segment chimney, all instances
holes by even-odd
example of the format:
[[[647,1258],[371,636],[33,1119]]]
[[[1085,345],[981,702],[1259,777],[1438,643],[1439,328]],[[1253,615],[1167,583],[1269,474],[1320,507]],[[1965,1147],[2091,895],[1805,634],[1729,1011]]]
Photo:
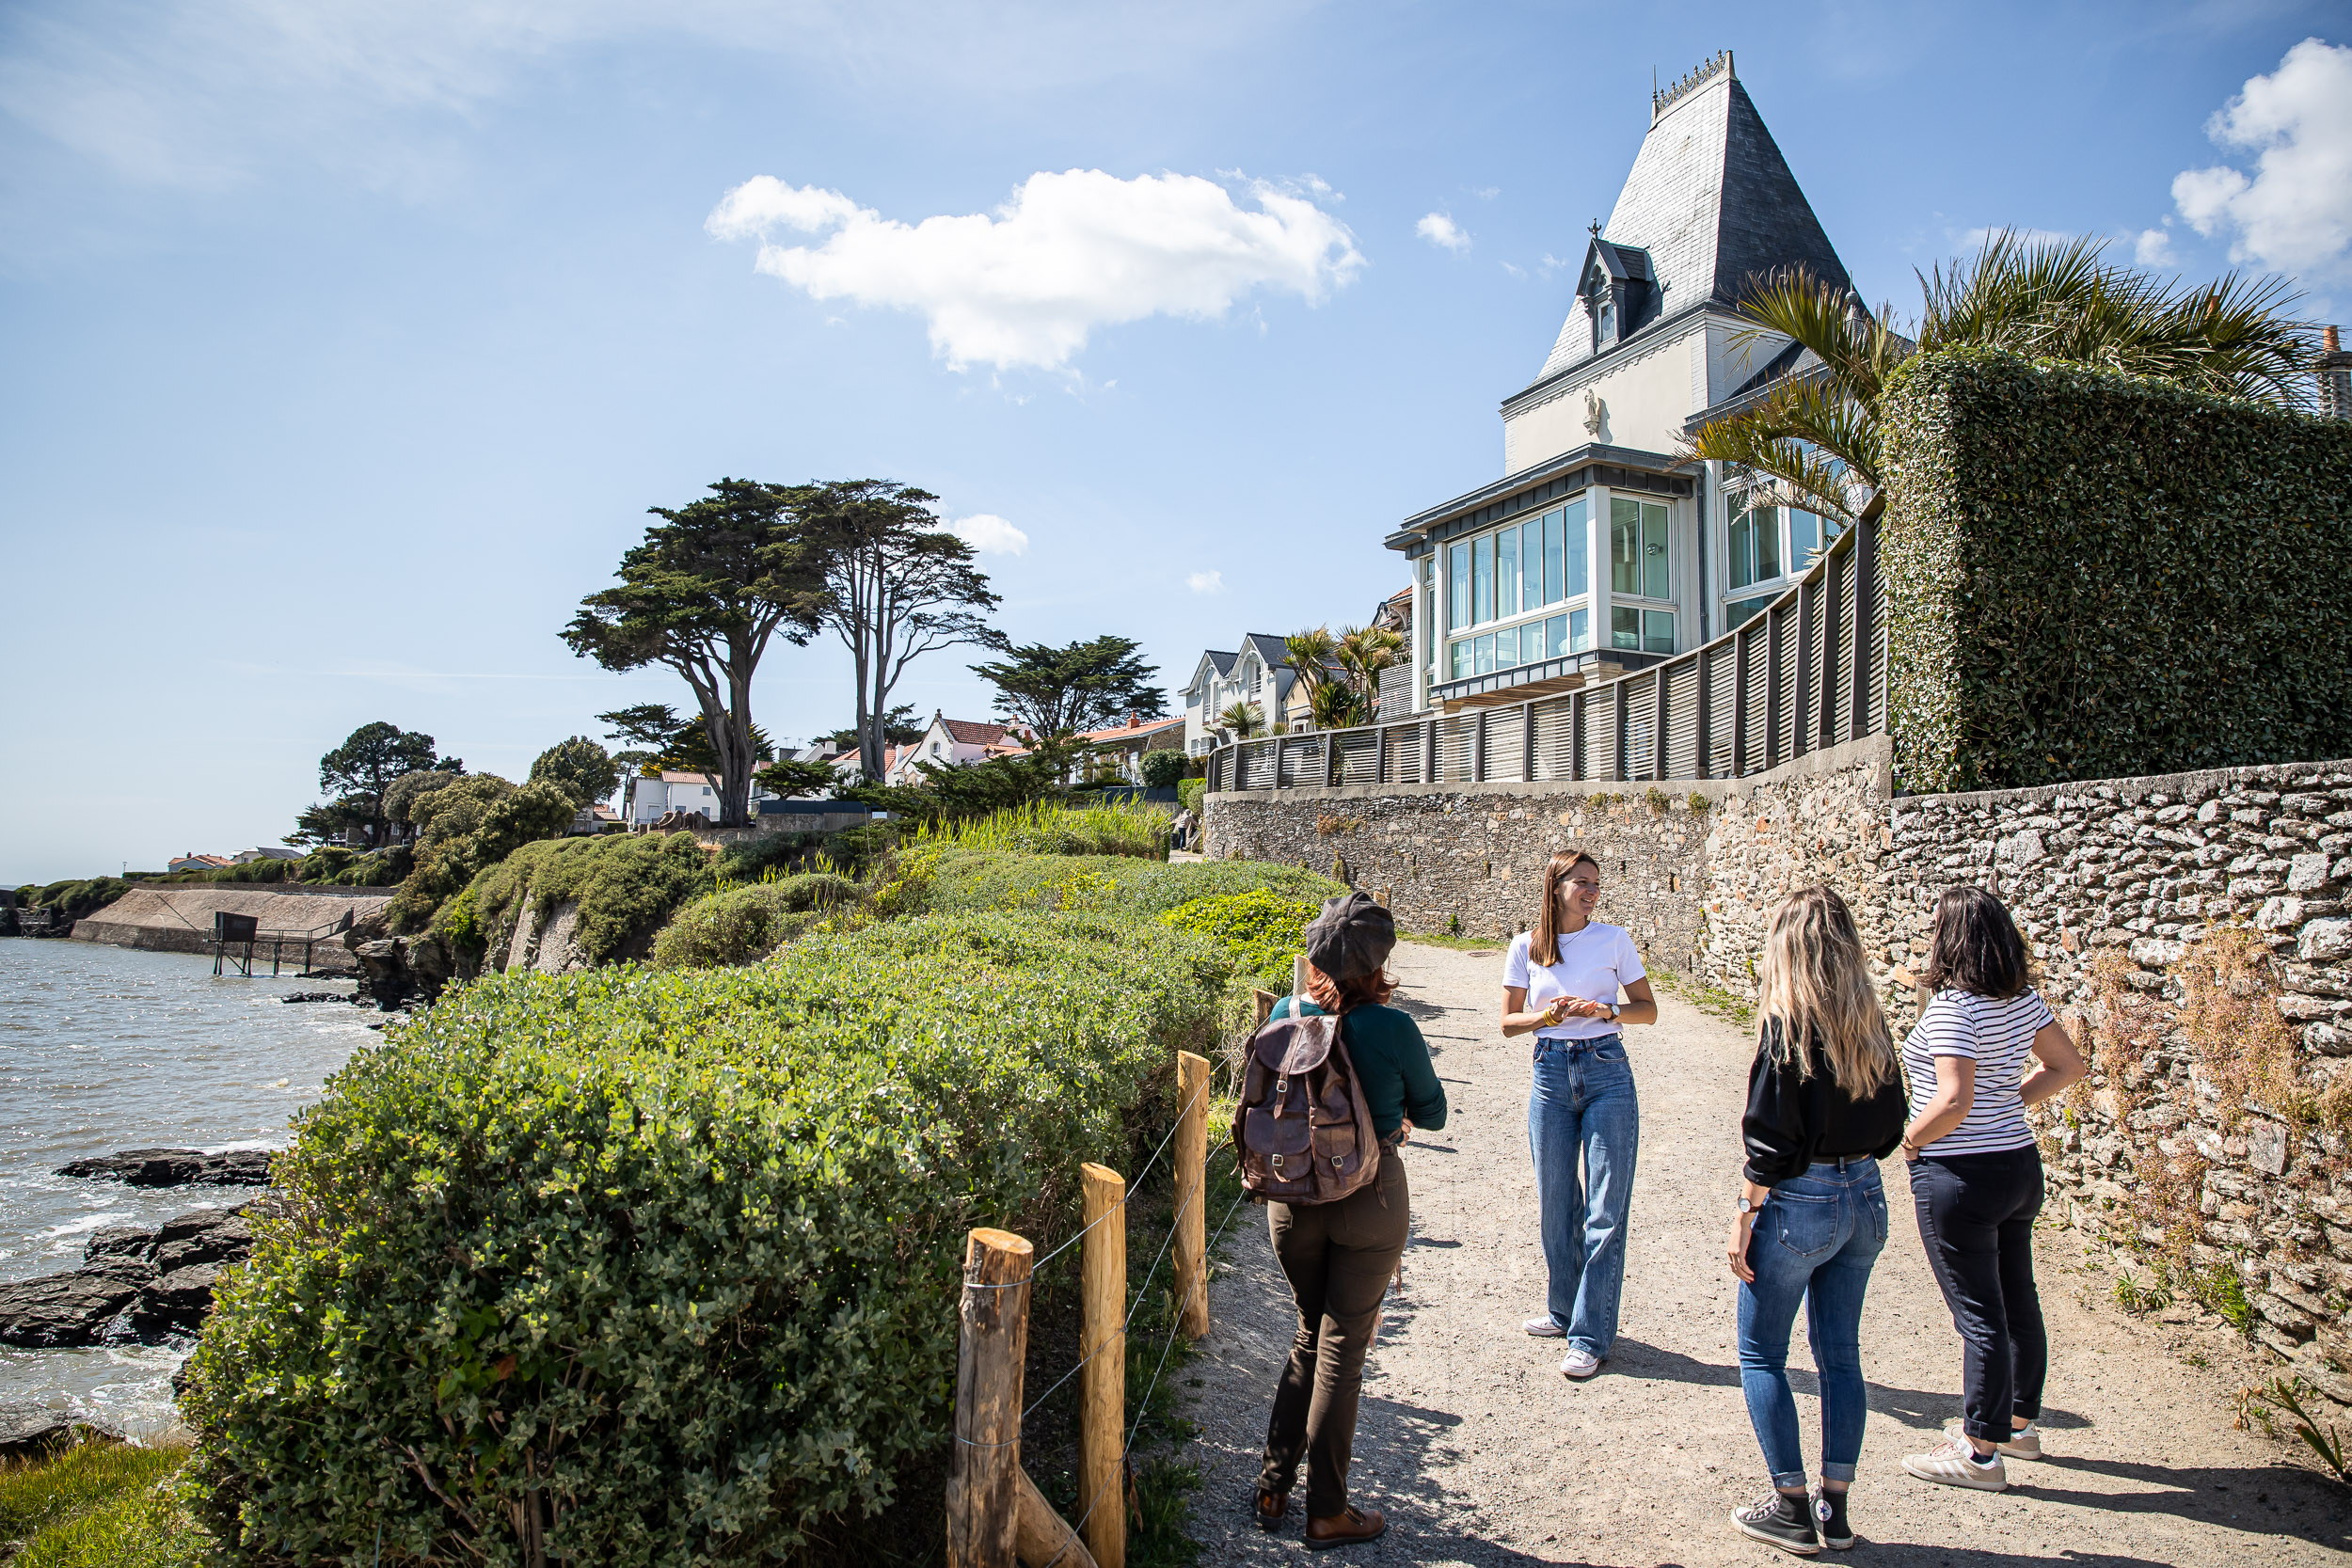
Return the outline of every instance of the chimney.
[[[1132,729],[1138,728],[1139,722],[1136,710],[1130,709],[1127,718],[1127,728]]]

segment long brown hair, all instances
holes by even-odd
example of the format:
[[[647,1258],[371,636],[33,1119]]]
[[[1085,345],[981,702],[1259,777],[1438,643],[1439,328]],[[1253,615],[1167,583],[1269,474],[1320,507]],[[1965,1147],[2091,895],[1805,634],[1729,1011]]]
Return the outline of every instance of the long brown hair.
[[[1547,863],[1543,875],[1541,902],[1530,937],[1530,961],[1547,967],[1558,961],[1558,888],[1579,863],[1591,864],[1598,875],[1599,863],[1588,853],[1581,849],[1564,849],[1555,852]]]
[[[1343,982],[1334,980],[1313,965],[1311,960],[1304,964],[1308,997],[1330,1015],[1343,1016],[1361,1006],[1386,1006],[1396,989],[1396,981],[1382,968]]]
[[[1758,1011],[1774,1058],[1809,1077],[1812,1060],[1807,1039],[1818,1039],[1834,1082],[1853,1098],[1867,1097],[1893,1079],[1898,1071],[1895,1049],[1868,973],[1861,940],[1848,906],[1831,887],[1818,885],[1788,896],[1772,913],[1760,965]]]

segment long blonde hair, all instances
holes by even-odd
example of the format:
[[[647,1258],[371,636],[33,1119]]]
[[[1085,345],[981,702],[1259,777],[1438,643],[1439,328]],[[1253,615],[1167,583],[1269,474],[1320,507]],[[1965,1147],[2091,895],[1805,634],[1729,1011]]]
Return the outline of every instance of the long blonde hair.
[[[1759,978],[1759,1017],[1767,1024],[1778,1022],[1777,1038],[1765,1032],[1776,1060],[1808,1076],[1811,1070],[1807,1038],[1818,1038],[1834,1082],[1853,1098],[1868,1096],[1897,1076],[1898,1063],[1890,1033],[1868,975],[1861,941],[1848,906],[1833,889],[1820,884],[1788,896],[1773,912],[1765,944]]]
[[[1599,869],[1598,863],[1588,853],[1581,849],[1562,849],[1550,856],[1542,877],[1541,903],[1530,936],[1531,961],[1547,968],[1559,960],[1558,900],[1560,885],[1579,863],[1592,864],[1597,876]]]

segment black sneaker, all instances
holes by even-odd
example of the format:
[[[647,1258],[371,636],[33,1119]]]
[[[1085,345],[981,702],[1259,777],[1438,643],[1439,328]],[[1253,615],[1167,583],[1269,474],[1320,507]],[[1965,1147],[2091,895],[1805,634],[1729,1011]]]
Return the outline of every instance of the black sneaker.
[[[1833,1493],[1818,1487],[1812,1494],[1812,1514],[1821,1545],[1827,1549],[1839,1550],[1851,1548],[1855,1543],[1847,1513],[1848,1494],[1843,1491]]]
[[[1822,1549],[1804,1497],[1790,1497],[1774,1489],[1768,1492],[1753,1505],[1733,1512],[1730,1516],[1736,1528],[1744,1534],[1797,1555],[1815,1556]]]

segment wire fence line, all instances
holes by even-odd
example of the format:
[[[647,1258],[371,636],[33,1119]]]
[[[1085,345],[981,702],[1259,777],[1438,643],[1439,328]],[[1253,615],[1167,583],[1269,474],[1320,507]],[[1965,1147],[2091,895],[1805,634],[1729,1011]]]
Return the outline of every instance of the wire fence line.
[[[1205,1075],[1200,1085],[1181,1109],[1158,1146],[1140,1170],[1125,1180],[1124,1190],[1120,1200],[1036,1260],[1031,1267],[1031,1277],[1069,1248],[1080,1241],[1098,1225],[1123,1211],[1130,1197],[1159,1162],[1186,1116],[1209,1093],[1210,1078]]]

